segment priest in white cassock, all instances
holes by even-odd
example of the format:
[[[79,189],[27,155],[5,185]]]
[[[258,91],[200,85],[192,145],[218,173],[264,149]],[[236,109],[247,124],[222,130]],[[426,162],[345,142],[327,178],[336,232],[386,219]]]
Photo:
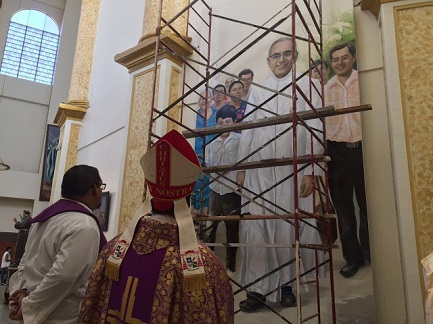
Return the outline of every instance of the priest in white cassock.
[[[246,188],[242,192],[251,198],[265,192],[260,198],[254,200],[266,208],[261,207],[253,202],[248,203],[242,210],[243,213],[258,214],[285,214],[294,212],[294,184],[293,177],[288,178],[293,172],[293,165],[238,171],[237,183]],[[263,146],[259,151],[251,156],[247,161],[258,161],[275,158],[289,158],[293,156],[293,134],[292,123],[242,130],[239,148],[239,159],[243,158]],[[296,277],[295,262],[248,288],[247,299],[240,303],[241,310],[245,312],[253,312],[263,307],[266,300],[277,302],[286,307],[295,306],[296,300],[291,286],[287,283]],[[240,252],[240,276],[242,285],[247,285],[287,262],[295,258],[295,248],[242,248]],[[297,58],[296,46],[290,37],[277,39],[270,47],[267,61],[272,74],[262,85],[291,96],[293,75],[292,67]],[[240,235],[240,242],[252,244],[295,244],[295,227],[284,220],[250,220],[241,222]],[[248,121],[288,114],[293,111],[291,98],[261,88],[255,87],[251,93],[244,121]],[[310,165],[298,173],[299,208],[308,211],[313,211],[313,175],[320,175],[324,172],[319,167]],[[305,127],[297,125],[297,156],[311,154],[311,135]],[[300,222],[300,243],[319,244],[320,240],[318,231],[307,224]],[[315,264],[315,250],[301,249],[301,271],[310,270]],[[298,112],[312,109],[298,91],[296,103],[296,108]],[[307,76],[297,81],[297,86],[309,97],[309,81]],[[314,107],[321,107],[320,97],[313,88],[311,102]],[[324,129],[319,119],[308,121],[310,126],[318,130]],[[314,141],[314,154],[322,153],[323,149],[318,142]],[[273,290],[283,286],[279,293],[269,293]],[[319,252],[319,260],[323,260],[323,253]],[[321,89],[319,83],[316,89]],[[257,110],[254,105],[260,106]],[[304,165],[298,165],[299,169]]]
[[[31,225],[25,251],[20,263],[18,270],[10,279],[10,305],[11,309],[9,317],[14,320],[23,320],[25,324],[75,324],[78,318],[80,306],[85,293],[88,279],[99,252],[106,243],[106,239],[92,210],[99,208],[102,197],[102,191],[105,187],[96,168],[86,165],[79,165],[71,168],[64,175],[61,187],[62,198],[29,221]]]

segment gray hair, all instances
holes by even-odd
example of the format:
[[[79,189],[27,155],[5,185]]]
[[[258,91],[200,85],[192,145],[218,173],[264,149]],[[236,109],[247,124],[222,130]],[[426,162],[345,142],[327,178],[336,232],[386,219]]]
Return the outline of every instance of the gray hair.
[[[199,105],[200,98],[201,100],[203,96],[203,99],[206,99],[206,96],[202,94],[205,94],[207,91],[207,100],[212,100],[213,96],[212,98],[212,92],[210,88],[208,89],[203,89],[199,91],[199,97],[198,95],[197,105]]]
[[[269,48],[268,55],[268,57],[271,56],[271,51],[274,46],[278,43],[285,41],[292,41],[292,38],[287,36],[283,37],[282,37],[273,42]],[[297,45],[295,40],[295,48],[294,52],[297,52]]]

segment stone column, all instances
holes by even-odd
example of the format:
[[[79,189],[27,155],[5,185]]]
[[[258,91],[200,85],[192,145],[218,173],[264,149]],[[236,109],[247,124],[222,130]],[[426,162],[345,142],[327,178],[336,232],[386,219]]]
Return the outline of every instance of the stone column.
[[[377,112],[363,116],[364,125],[368,125],[364,147],[366,184],[373,184],[367,191],[372,259],[376,312],[376,322],[391,323],[397,322],[424,323],[424,301],[425,295],[421,260],[433,250],[433,224],[431,213],[433,170],[432,158],[433,146],[431,139],[433,135],[432,119],[433,113],[430,88],[433,81],[433,77],[425,62],[431,62],[432,40],[431,34],[433,7],[433,2],[422,0],[362,0],[361,8],[371,11],[379,22],[383,53],[375,52],[373,48],[369,54],[359,55],[359,66],[362,66],[366,56],[371,54],[383,57],[383,67],[384,81],[379,81],[384,85],[385,97],[382,105],[373,105]],[[392,169],[386,179],[379,174],[385,162],[377,153],[385,151],[389,142]],[[363,93],[376,79],[360,73],[360,83]],[[389,183],[381,192],[393,194],[393,199],[388,199],[388,194],[382,195],[378,188],[382,179]],[[366,29],[356,40],[371,41],[372,37]],[[371,90],[371,99],[376,101],[380,91],[380,85]],[[371,25],[375,23],[372,16]],[[383,131],[388,127],[389,131]]]
[[[131,80],[131,103],[123,177],[119,218],[119,232],[124,230],[135,210],[142,202],[144,191],[144,176],[139,161],[141,157],[147,150],[149,134],[150,119],[152,115],[151,106],[153,90],[155,61],[155,51],[157,39],[155,32],[158,22],[160,0],[146,0],[143,35],[137,45],[115,56],[115,61],[128,69]],[[161,51],[158,55],[157,74],[155,90],[156,96],[155,108],[163,109],[176,100],[181,94],[181,80],[182,63],[177,57]],[[192,53],[190,47],[180,38],[171,32],[165,31],[160,38],[169,43],[171,48],[181,55],[186,56]],[[163,0],[163,15],[168,21],[187,5],[188,0]],[[176,127],[174,123],[162,118],[156,125],[153,131],[160,135]],[[181,35],[186,35],[186,15],[182,15],[174,24]],[[180,120],[180,107],[172,107],[168,115],[176,120]]]
[[[56,201],[60,198],[60,188],[63,175],[68,169],[76,164],[78,153],[78,144],[82,120],[87,110],[90,106],[89,99],[89,93],[91,77],[94,49],[99,16],[100,0],[82,0],[80,20],[78,29],[77,40],[68,99],[67,103],[61,103],[58,109],[54,122],[58,124],[61,129],[56,166],[51,195],[50,204]]]
[[[433,75],[426,66],[424,62],[431,62],[431,54],[433,47],[431,32],[432,24],[433,2],[420,0],[404,1],[399,0],[381,4],[382,38],[387,42],[383,45],[385,69],[385,83],[387,88],[388,116],[391,133],[391,152],[394,164],[394,183],[396,196],[400,244],[404,258],[402,263],[405,286],[405,304],[408,316],[408,323],[424,323],[423,309],[425,293],[421,260],[433,251],[433,221],[431,215],[432,204],[433,162],[433,127],[432,123],[433,113],[431,87],[433,80]],[[390,312],[394,306],[387,306]],[[390,278],[383,274],[383,278]]]
[[[93,58],[94,49],[96,38],[97,27],[99,16],[100,0],[82,0],[82,6],[75,53],[71,81],[68,98],[68,104],[70,104],[86,108],[89,108],[89,93],[91,77]]]
[[[160,0],[147,0],[145,5],[145,9],[143,27],[142,36],[140,42],[148,38],[156,35],[156,29],[159,24],[158,22],[159,16],[160,4]],[[184,8],[188,5],[188,0],[163,0],[162,7],[162,17],[168,21],[174,17]],[[178,32],[183,36],[186,36],[187,24],[187,15],[188,14],[184,13],[174,21],[171,25]]]

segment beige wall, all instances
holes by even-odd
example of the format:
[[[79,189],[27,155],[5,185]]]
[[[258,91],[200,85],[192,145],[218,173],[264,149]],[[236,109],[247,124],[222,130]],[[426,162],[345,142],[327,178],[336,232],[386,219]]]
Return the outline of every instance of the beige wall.
[[[118,227],[120,208],[120,204],[122,197],[122,184],[125,179],[123,169],[126,153],[128,126],[133,98],[130,90],[133,83],[127,69],[114,61],[115,55],[137,44],[142,34],[144,8],[145,2],[141,0],[128,0],[128,4],[123,5],[115,1],[100,1],[99,18],[96,28],[88,31],[96,35],[93,57],[89,94],[90,107],[87,111],[81,127],[78,149],[78,162],[95,166],[99,169],[102,179],[107,185],[106,191],[110,191],[110,217],[108,231],[104,234],[109,239],[118,234]],[[126,192],[126,200],[131,201],[130,194]],[[143,173],[138,165],[138,176]]]

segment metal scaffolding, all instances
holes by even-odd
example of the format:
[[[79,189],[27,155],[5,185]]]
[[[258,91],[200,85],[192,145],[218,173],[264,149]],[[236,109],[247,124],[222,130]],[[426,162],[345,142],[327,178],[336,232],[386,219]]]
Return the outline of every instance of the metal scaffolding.
[[[278,125],[287,125],[285,132],[293,132],[293,156],[250,162],[249,158],[257,152],[260,148],[232,165],[222,165],[202,168],[202,177],[208,176],[211,183],[229,179],[225,176],[229,171],[256,169],[292,165],[294,171],[266,191],[271,190],[284,181],[293,181],[294,192],[293,196],[294,210],[275,211],[284,210],[264,197],[265,192],[256,193],[243,186],[241,192],[237,183],[232,182],[229,187],[243,198],[242,208],[251,203],[262,207],[266,214],[259,215],[237,215],[213,216],[202,210],[195,213],[195,221],[205,223],[209,221],[247,221],[261,219],[282,219],[294,226],[295,237],[294,244],[284,246],[295,249],[296,257],[255,281],[243,286],[233,280],[233,284],[239,287],[234,294],[242,293],[257,282],[281,269],[294,263],[296,267],[296,276],[289,283],[296,282],[297,289],[297,323],[303,323],[314,319],[320,324],[322,311],[320,306],[319,268],[327,266],[329,270],[330,292],[332,322],[336,323],[333,274],[332,249],[337,247],[329,241],[322,244],[308,244],[300,240],[300,224],[313,227],[316,231],[320,231],[316,221],[324,224],[326,238],[331,238],[331,222],[335,220],[335,215],[330,213],[330,202],[328,190],[327,162],[329,158],[326,154],[326,137],[324,125],[325,117],[371,109],[369,105],[359,106],[337,111],[332,107],[325,107],[323,82],[313,82],[309,67],[314,58],[323,58],[322,15],[322,0],[298,0],[288,1],[282,8],[275,8],[275,14],[261,25],[213,13],[212,7],[204,0],[193,0],[173,17],[162,17],[163,2],[168,0],[161,0],[160,5],[154,68],[154,82],[152,102],[153,114],[149,127],[149,145],[162,135],[155,132],[155,125],[163,120],[168,120],[177,125],[186,138],[202,138],[204,143],[203,150],[198,154],[203,161],[205,157],[205,148],[222,133]],[[215,127],[206,127],[207,116],[205,113],[205,128],[195,129],[193,121],[198,114],[193,104],[200,95],[207,101],[212,79],[223,75],[237,79],[237,75],[230,73],[228,67],[245,53],[252,50],[253,46],[270,34],[275,34],[292,38],[292,48],[297,48],[297,43],[303,43],[308,52],[308,67],[303,71],[297,71],[297,63],[293,63],[292,82],[281,90],[270,89],[257,82],[252,83],[254,87],[264,89],[273,94],[265,101],[258,105],[249,103],[253,108],[251,112],[262,109],[267,102],[278,96],[288,98],[292,101],[292,113],[284,115],[277,115],[259,120],[241,121],[231,126]],[[173,56],[183,63],[183,79],[181,96],[162,109],[158,109],[156,102],[157,94],[156,87],[159,57],[164,53]],[[213,22],[220,20],[254,29],[254,30],[228,51],[217,57],[212,54]],[[324,184],[320,186],[319,177],[313,177],[313,196],[314,208],[313,212],[302,210],[299,205],[298,185],[300,181],[297,174],[309,166],[325,170]],[[304,314],[301,289],[303,285],[313,286],[316,294],[316,310],[309,314]],[[312,154],[299,156],[296,151],[298,126],[306,128]],[[300,261],[300,252],[303,248],[314,250],[316,254],[316,262],[314,268],[301,270]],[[179,54],[175,47],[163,37],[164,33],[170,33],[186,45],[193,54],[188,56]],[[254,248],[278,248],[283,246],[274,244],[254,245],[228,242],[208,244],[214,246]],[[183,35],[172,26],[176,19],[188,18],[187,35]],[[297,111],[297,100],[302,97],[309,107],[309,111]],[[170,110],[180,106],[181,111],[179,120],[170,116]],[[322,123],[321,129],[310,128],[308,121],[318,119]],[[327,258],[324,262],[318,263],[317,251],[326,251]],[[299,83],[302,78],[309,80],[308,92],[300,87]],[[286,318],[268,305],[264,305],[285,322],[292,323]],[[317,155],[313,150],[313,143],[319,143],[323,152]],[[321,105],[318,107],[313,104],[312,96],[320,96]],[[200,229],[200,235],[204,238],[206,229],[203,224]],[[198,199],[203,200],[203,187],[197,193]],[[315,273],[315,280],[306,279],[305,275]],[[284,283],[266,295],[270,295],[288,283]],[[323,209],[317,209],[318,199],[322,200]],[[265,145],[278,140],[279,134]],[[240,311],[235,304],[235,315]],[[199,89],[205,89],[204,95]]]

